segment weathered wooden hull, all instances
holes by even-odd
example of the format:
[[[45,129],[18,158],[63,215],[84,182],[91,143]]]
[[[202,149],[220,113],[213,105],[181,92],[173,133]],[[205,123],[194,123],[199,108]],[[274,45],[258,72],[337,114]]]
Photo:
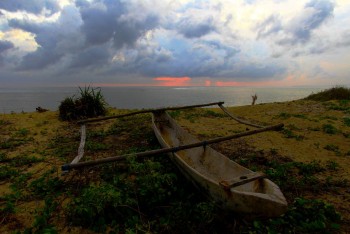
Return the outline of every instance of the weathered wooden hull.
[[[285,198],[278,186],[266,178],[254,180],[250,182],[228,189],[224,189],[220,182],[229,180],[252,173],[252,171],[234,162],[215,150],[208,146],[188,149],[169,154],[172,160],[186,177],[196,185],[200,189],[205,192],[223,208],[231,210],[238,213],[250,214],[255,216],[272,217],[278,216],[284,213],[287,209],[287,203]],[[199,141],[181,127],[164,111],[153,113],[152,118],[153,129],[159,142],[163,148],[167,148],[187,144],[194,143]]]

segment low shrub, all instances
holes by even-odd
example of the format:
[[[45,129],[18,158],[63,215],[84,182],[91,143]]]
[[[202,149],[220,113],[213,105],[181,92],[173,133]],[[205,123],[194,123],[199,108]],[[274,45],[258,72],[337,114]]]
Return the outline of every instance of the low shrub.
[[[350,100],[350,90],[349,88],[338,86],[340,87],[335,87],[310,95],[304,99],[308,100],[320,101],[339,100]]]
[[[107,104],[105,101],[100,89],[98,88],[93,88],[89,86],[83,89],[79,87],[80,93],[80,97],[76,97],[74,96],[65,98],[61,103],[59,107],[59,116],[61,120],[74,120],[94,117],[106,115],[107,111],[107,107],[106,109]]]
[[[336,134],[338,131],[339,130],[332,125],[330,124],[324,124],[322,127],[323,131],[328,134],[333,135],[331,134]]]

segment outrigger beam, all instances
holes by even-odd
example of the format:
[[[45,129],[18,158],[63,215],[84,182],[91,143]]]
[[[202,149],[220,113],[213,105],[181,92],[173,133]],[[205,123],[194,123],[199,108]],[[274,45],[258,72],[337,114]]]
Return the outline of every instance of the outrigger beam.
[[[258,128],[262,128],[265,126],[263,126],[249,122],[250,121],[243,120],[235,116],[226,109],[222,104],[218,104],[219,107],[229,116],[233,119],[242,124],[249,125],[247,126],[252,126]]]
[[[183,106],[173,107],[169,107],[153,109],[147,109],[133,112],[125,114],[112,116],[102,117],[98,118],[94,118],[83,120],[76,122],[79,124],[83,124],[88,123],[95,122],[112,119],[120,118],[134,115],[152,112],[162,111],[171,110],[176,110],[193,108],[200,107],[216,105],[221,105],[225,103],[223,102],[214,102],[216,103],[211,103],[196,105]]]
[[[242,137],[259,133],[267,131],[275,130],[279,130],[283,128],[284,124],[279,124],[266,127],[253,130],[240,133],[223,137],[216,138],[205,141],[198,142],[190,144],[174,147],[144,152],[119,156],[109,157],[92,161],[80,162],[72,164],[66,164],[62,166],[62,171],[68,171],[72,169],[77,169],[89,166],[97,165],[101,164],[114,162],[124,160],[128,157],[133,156],[137,158],[167,153],[170,153],[191,148],[206,146],[207,145],[224,141],[228,140]]]

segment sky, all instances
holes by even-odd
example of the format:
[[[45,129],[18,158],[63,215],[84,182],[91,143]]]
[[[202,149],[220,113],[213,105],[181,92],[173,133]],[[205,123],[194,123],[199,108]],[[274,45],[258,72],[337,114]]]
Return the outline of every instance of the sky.
[[[59,0],[0,0],[0,87],[15,86],[71,86],[88,84],[102,86],[273,86],[350,85],[350,0],[220,0],[216,1],[202,0]]]

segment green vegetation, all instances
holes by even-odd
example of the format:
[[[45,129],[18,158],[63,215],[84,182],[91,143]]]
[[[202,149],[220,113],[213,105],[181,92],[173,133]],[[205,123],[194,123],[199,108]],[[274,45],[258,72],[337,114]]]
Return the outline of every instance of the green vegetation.
[[[343,121],[345,125],[345,126],[350,127],[350,117],[345,117],[344,116]]]
[[[286,119],[293,117],[297,118],[306,119],[307,119],[307,116],[303,114],[290,114],[285,112],[281,112],[281,113],[277,115],[277,118]]]
[[[293,138],[297,140],[298,141],[300,141],[304,139],[304,136],[296,134],[290,129],[286,128],[284,128],[282,132],[285,138]]]
[[[2,138],[0,138],[0,150],[3,149],[8,149],[13,150],[19,146],[23,145],[33,140],[33,137],[29,136],[29,130],[25,128],[19,129],[13,128],[11,132],[8,137]]]
[[[312,94],[305,98],[307,100],[321,101],[340,100],[350,100],[350,89],[345,87],[335,87],[322,91],[318,93]]]
[[[94,117],[106,115],[107,111],[106,106],[107,105],[101,92],[100,88],[93,88],[89,86],[83,89],[79,87],[80,92],[80,96],[77,98],[73,97],[68,97],[62,101],[59,107],[59,116],[61,120],[75,120]]]
[[[331,170],[332,171],[337,171],[339,168],[339,164],[333,161],[329,160],[326,165],[327,169]]]
[[[0,125],[6,134],[0,140],[0,185],[3,189],[0,198],[0,231],[16,233],[63,233],[67,232],[130,233],[293,233],[337,233],[345,229],[340,216],[333,205],[319,199],[322,191],[322,198],[346,193],[350,184],[347,180],[337,177],[335,171],[344,169],[335,161],[318,161],[298,162],[282,155],[282,146],[271,144],[264,151],[245,146],[250,144],[241,139],[212,147],[223,147],[219,150],[233,160],[254,171],[261,171],[280,187],[289,203],[289,209],[283,216],[266,220],[225,211],[219,208],[192,185],[180,172],[167,155],[159,155],[140,160],[130,157],[125,161],[92,167],[62,175],[58,167],[72,160],[76,155],[80,140],[79,127],[69,122],[62,123],[55,129],[48,128],[53,120],[38,120],[34,126],[39,129],[34,130],[24,125],[19,127],[9,126],[0,121]],[[83,160],[97,159],[115,155],[130,154],[160,148],[159,144],[152,131],[149,114],[89,124]],[[283,132],[270,134],[292,145],[308,143],[312,148],[324,153],[328,150],[341,153],[338,145],[344,147],[337,142],[312,141],[305,129],[313,129],[312,134],[337,134],[331,137],[344,139],[346,133],[339,134],[342,125],[346,130],[347,120],[341,115],[336,118],[330,113],[325,113],[326,118],[319,121],[323,124],[298,125],[302,122],[312,122],[310,115],[287,113],[280,111],[278,116],[271,116],[283,119],[291,118]],[[206,109],[170,111],[171,115],[186,123],[200,119],[212,122],[214,118],[224,122],[227,117],[215,110]],[[42,139],[42,134],[47,141],[38,146]],[[338,203],[334,202],[337,208],[344,210]],[[233,127],[227,131],[240,131]],[[335,105],[342,106],[344,102],[339,102]],[[76,99],[72,97],[73,105]]]
[[[340,150],[338,146],[333,144],[328,144],[323,148],[329,151],[332,151],[336,153],[336,155],[340,156],[341,154]]]
[[[337,130],[332,124],[324,124],[322,127],[323,131],[328,134],[333,135],[331,134],[336,134],[338,132],[338,128]]]
[[[279,218],[266,221],[254,221],[254,227],[250,233],[330,233],[339,229],[339,223],[342,217],[335,210],[333,206],[319,200],[312,200],[301,198],[296,198],[293,203],[291,207],[286,214]]]
[[[192,109],[179,110],[171,111],[169,113],[172,118],[176,118],[180,116],[180,115],[185,119],[189,120],[192,123],[194,123],[196,119],[201,118],[199,117],[210,118],[226,118],[227,116],[226,114],[215,111],[208,109],[204,108],[200,109],[197,108],[197,109],[192,108]]]

